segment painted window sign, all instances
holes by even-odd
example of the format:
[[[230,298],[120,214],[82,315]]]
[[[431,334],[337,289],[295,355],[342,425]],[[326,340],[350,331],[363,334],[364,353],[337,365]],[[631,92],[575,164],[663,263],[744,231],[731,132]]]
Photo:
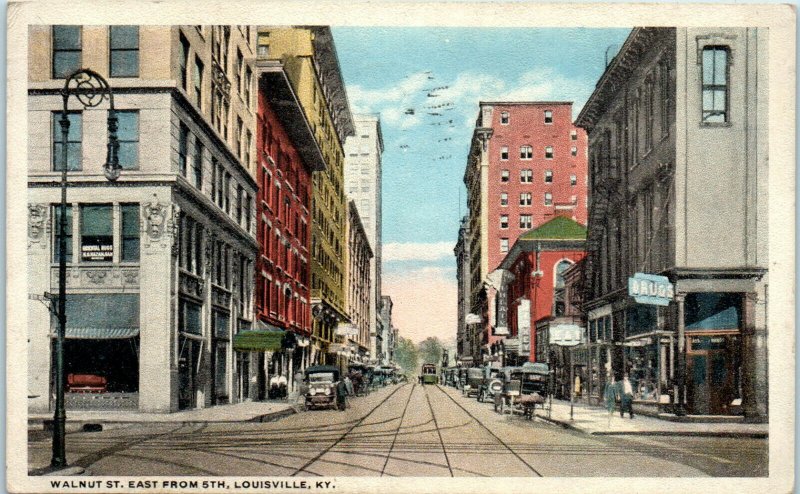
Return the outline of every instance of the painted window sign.
[[[669,281],[667,277],[637,273],[634,276],[628,279],[628,292],[630,296],[634,297],[637,303],[667,306],[674,297],[674,287]]]

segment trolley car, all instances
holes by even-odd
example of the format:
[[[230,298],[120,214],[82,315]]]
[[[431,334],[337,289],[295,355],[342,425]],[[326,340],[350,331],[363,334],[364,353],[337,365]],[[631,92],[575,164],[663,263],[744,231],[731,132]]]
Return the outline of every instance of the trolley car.
[[[434,364],[422,364],[422,384],[438,384],[438,379],[436,365]]]

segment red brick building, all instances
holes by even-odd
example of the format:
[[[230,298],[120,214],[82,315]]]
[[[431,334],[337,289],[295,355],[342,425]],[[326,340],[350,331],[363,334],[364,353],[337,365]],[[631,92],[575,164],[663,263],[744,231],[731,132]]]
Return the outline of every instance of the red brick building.
[[[260,251],[255,270],[256,299],[255,310],[257,329],[288,331],[293,337],[279,339],[281,347],[263,349],[269,352],[265,368],[267,374],[274,372],[287,374],[291,384],[293,373],[307,366],[309,358],[306,346],[311,333],[310,277],[312,172],[324,169],[324,161],[308,122],[280,63],[276,62],[258,62],[257,150],[257,181],[259,186],[257,201],[257,235]]]
[[[467,305],[471,313],[482,316],[483,324],[472,327],[482,334],[475,335],[482,344],[484,356],[489,353],[493,344],[508,335],[506,326],[495,314],[495,295],[505,282],[502,277],[487,280],[487,276],[495,271],[520,235],[558,216],[565,216],[582,225],[587,223],[587,139],[585,131],[572,125],[572,102],[481,102],[464,179],[468,192],[470,243],[470,300]]]
[[[500,265],[501,269],[509,271],[513,278],[506,286],[507,293],[503,295],[507,299],[509,336],[506,343],[506,353],[513,352],[512,341],[520,347],[517,353],[519,360],[537,361],[538,345],[536,339],[535,322],[544,318],[574,315],[566,296],[563,272],[585,257],[586,227],[566,217],[559,216],[520,236]]]

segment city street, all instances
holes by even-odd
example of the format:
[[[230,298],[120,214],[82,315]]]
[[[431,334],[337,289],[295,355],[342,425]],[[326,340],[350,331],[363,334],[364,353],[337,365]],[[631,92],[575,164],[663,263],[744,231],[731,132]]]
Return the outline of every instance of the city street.
[[[492,405],[463,397],[457,389],[431,385],[405,384],[386,387],[354,400],[348,411],[307,411],[269,423],[143,424],[107,425],[103,432],[75,432],[67,435],[67,457],[70,465],[86,468],[89,475],[130,476],[176,475],[273,476],[681,476],[762,476],[767,474],[767,439],[654,436],[594,436],[565,429],[538,419],[534,421],[495,413]],[[32,471],[47,466],[50,456],[50,435],[31,434],[29,442],[29,464]]]

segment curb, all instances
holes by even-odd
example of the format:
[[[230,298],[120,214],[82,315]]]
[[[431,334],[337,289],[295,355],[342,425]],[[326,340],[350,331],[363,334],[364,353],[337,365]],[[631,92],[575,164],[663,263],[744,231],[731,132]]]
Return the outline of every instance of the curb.
[[[650,436],[672,436],[705,437],[742,438],[765,439],[769,438],[769,432],[744,432],[722,431],[717,432],[711,431],[605,431],[597,431],[591,432],[565,421],[545,417],[537,414],[536,417],[552,424],[557,425],[565,429],[578,431],[588,435],[601,436],[622,436],[627,435]]]
[[[66,424],[69,425],[94,424],[115,425],[141,424],[166,425],[196,425],[215,424],[236,423],[259,422],[271,422],[300,412],[295,406],[290,408],[273,412],[258,415],[238,420],[211,420],[207,419],[187,420],[130,420],[108,419],[103,418],[97,419],[67,419]],[[45,422],[52,419],[33,419],[28,421],[28,426],[45,426]]]

